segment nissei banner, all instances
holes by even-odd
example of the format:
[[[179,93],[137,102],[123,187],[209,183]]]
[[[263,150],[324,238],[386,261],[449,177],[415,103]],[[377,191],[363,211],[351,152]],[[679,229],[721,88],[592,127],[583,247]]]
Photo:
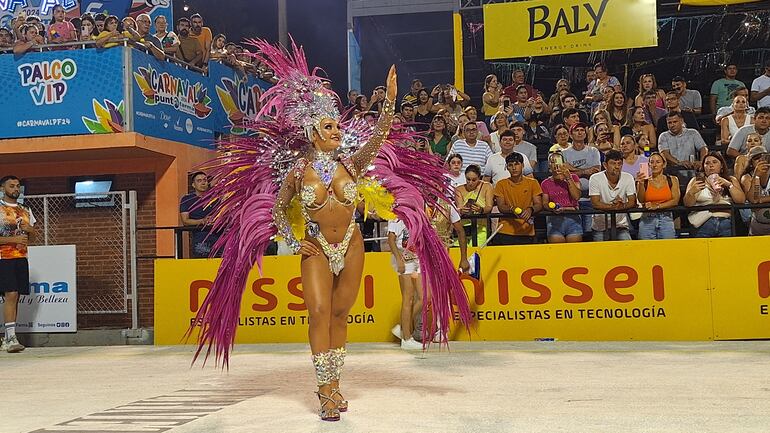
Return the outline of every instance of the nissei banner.
[[[656,0],[532,0],[525,1],[485,5],[483,9],[484,29],[485,59],[495,59],[585,52],[653,46],[657,46]]]
[[[28,258],[30,269],[30,295],[20,295],[18,308],[17,325],[18,332],[27,333],[46,333],[77,332],[76,249],[75,245],[62,245],[58,246],[30,246]],[[3,319],[3,310],[0,306],[0,319]],[[0,305],[4,302],[4,298],[0,298]]]
[[[123,68],[122,47],[105,50],[93,49],[27,53],[21,56],[7,55],[0,56],[0,99],[13,108],[5,110],[0,118],[0,138],[8,138],[122,132],[124,125]]]

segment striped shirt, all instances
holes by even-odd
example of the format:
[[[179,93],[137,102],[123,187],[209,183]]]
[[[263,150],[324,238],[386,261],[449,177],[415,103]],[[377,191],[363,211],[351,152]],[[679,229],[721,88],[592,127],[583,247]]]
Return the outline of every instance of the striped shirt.
[[[457,140],[452,146],[452,151],[449,153],[456,153],[461,155],[463,159],[463,165],[460,173],[464,173],[466,168],[471,164],[475,164],[479,166],[481,170],[481,173],[484,173],[487,160],[493,154],[491,148],[486,142],[477,139],[475,146],[469,146],[465,140]]]

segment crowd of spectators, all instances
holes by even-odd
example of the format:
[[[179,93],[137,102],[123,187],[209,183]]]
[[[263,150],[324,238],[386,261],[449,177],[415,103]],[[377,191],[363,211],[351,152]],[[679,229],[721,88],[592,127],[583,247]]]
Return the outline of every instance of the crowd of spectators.
[[[59,50],[90,48],[104,49],[114,47],[125,43],[152,54],[159,60],[170,60],[180,62],[203,73],[207,72],[209,61],[217,61],[228,65],[246,74],[252,74],[268,81],[274,82],[273,73],[240,45],[228,41],[224,33],[213,36],[212,30],[204,25],[203,17],[199,14],[178,18],[175,31],[162,14],[153,19],[145,13],[134,17],[121,17],[99,13],[94,15],[87,13],[79,17],[70,19],[60,4],[53,7],[51,22],[46,26],[38,16],[28,16],[22,12],[12,19],[10,28],[0,28],[0,52],[22,55],[30,51]]]
[[[714,206],[770,203],[770,60],[764,64],[764,73],[752,81],[750,87],[737,79],[737,64],[725,65],[724,76],[714,82],[704,105],[704,97],[681,76],[675,76],[668,85],[658,82],[653,74],[640,75],[635,89],[624,90],[619,80],[601,63],[588,72],[582,91],[576,91],[568,79],[559,79],[551,96],[525,82],[526,71],[514,70],[507,86],[494,73],[486,76],[478,103],[449,83],[426,88],[420,79],[413,80],[408,93],[402,97],[395,123],[397,128],[408,128],[425,138],[415,140],[414,148],[440,156],[445,161],[456,190],[456,206],[466,217],[477,216],[474,231],[480,245],[493,230],[498,231],[491,244],[515,244],[536,242],[536,227],[540,228],[548,242],[601,241],[615,239],[670,239],[682,233],[697,237],[730,236],[735,225],[753,235],[770,234],[770,208],[741,209],[740,213]],[[348,95],[349,108],[358,115],[375,121],[385,93],[378,86],[369,97],[352,89]],[[513,215],[492,219],[483,215],[497,212]],[[712,206],[703,210],[680,207]],[[678,206],[677,212],[665,211]]]

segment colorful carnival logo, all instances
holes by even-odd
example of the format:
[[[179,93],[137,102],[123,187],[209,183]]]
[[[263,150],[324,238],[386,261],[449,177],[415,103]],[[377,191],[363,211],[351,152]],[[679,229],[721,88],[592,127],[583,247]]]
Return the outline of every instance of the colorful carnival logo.
[[[207,89],[199,82],[193,84],[188,80],[176,77],[166,72],[159,73],[149,64],[147,68],[139,67],[137,72],[132,73],[144,96],[146,105],[168,105],[181,112],[203,119],[208,117],[212,110],[210,106],[211,99],[207,94]]]
[[[91,134],[112,133],[116,133],[123,132],[125,112],[124,101],[120,101],[117,105],[112,101],[105,99],[103,106],[96,99],[92,99],[92,105],[95,119],[91,119],[85,116],[81,116],[83,122]]]
[[[216,91],[222,106],[226,113],[231,124],[230,133],[237,135],[245,135],[254,132],[254,124],[257,114],[261,107],[260,99],[263,89],[257,84],[249,85],[247,78],[232,80],[228,78],[222,78],[221,82],[224,87],[216,86]]]
[[[77,63],[73,60],[68,58],[62,60],[58,59],[31,63],[25,63],[18,66],[18,70],[23,88],[27,86],[34,102],[36,106],[57,104],[63,101],[68,89],[67,81],[73,79],[77,74]]]

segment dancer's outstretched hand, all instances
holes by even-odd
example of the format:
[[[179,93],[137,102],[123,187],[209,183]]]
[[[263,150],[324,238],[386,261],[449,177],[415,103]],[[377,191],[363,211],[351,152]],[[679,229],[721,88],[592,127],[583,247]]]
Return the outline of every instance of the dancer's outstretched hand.
[[[392,65],[389,71],[387,82],[387,86],[386,95],[389,100],[395,101],[397,94],[397,77],[395,65]]]

